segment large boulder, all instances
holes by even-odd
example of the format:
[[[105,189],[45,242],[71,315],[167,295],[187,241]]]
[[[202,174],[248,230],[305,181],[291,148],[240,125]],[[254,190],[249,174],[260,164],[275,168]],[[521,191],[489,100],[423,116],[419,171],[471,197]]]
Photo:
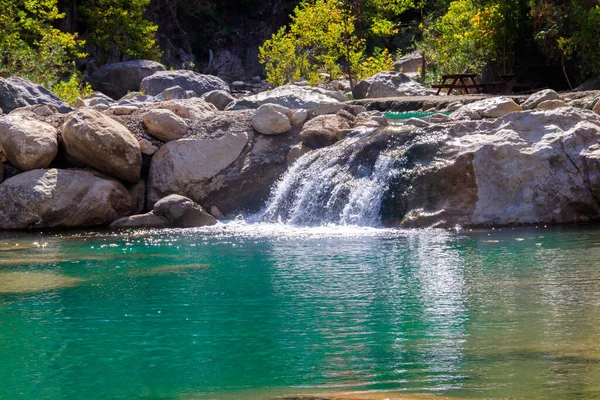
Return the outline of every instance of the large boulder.
[[[360,82],[356,85],[353,91],[353,95],[355,99],[375,98],[381,98],[405,96],[418,96],[435,95],[435,91],[426,88],[415,80],[403,73],[397,72],[380,72],[367,79]]]
[[[23,115],[10,115],[0,119],[0,146],[11,164],[23,171],[27,171],[36,169],[47,168],[57,155],[58,149],[58,132],[53,126],[36,120]]]
[[[411,132],[385,133],[390,141],[399,140],[394,152],[402,154],[397,165],[400,171],[389,192],[383,217],[389,222],[394,221],[404,227],[444,226],[451,227],[456,225],[475,226],[586,222],[600,220],[600,117],[591,112],[568,108],[547,111],[531,111],[509,114],[495,120],[464,121],[418,129]]]
[[[422,69],[424,62],[424,58],[423,54],[419,51],[415,51],[399,58],[395,61],[393,65],[395,71],[400,72],[407,74],[409,73],[414,74],[418,73]]]
[[[254,114],[252,120],[252,125],[260,134],[271,135],[281,134],[287,132],[292,128],[291,119],[292,114],[290,109],[274,104],[266,104],[259,107]]]
[[[188,130],[188,126],[186,121],[171,111],[166,109],[153,109],[144,115],[143,122],[150,135],[164,142],[175,140],[182,138]]]
[[[58,98],[56,95],[45,88],[30,81],[24,78],[12,77],[6,79],[0,78],[0,107],[4,113],[8,113],[15,109],[29,105],[48,104],[54,106],[60,113],[66,113],[74,110],[68,104]]]
[[[143,79],[140,86],[142,91],[147,95],[155,96],[161,93],[165,90],[174,86],[179,86],[185,90],[190,90],[195,92],[196,96],[200,96],[208,92],[215,90],[219,90],[230,91],[228,84],[216,76],[199,74],[193,71],[185,70],[180,70],[176,71],[161,71],[154,74]]]
[[[311,148],[315,149],[331,145],[338,141],[340,132],[350,128],[348,120],[340,115],[333,114],[331,115],[322,115],[314,118],[305,123],[300,134],[300,137],[303,143]]]
[[[506,97],[493,97],[464,105],[452,114],[451,115],[452,118],[457,120],[464,119],[498,118],[513,112],[518,112],[523,110],[521,106],[520,106],[511,99]]]
[[[77,164],[88,166],[122,180],[134,183],[139,180],[142,166],[142,158],[139,142],[129,130],[121,124],[97,111],[86,109],[82,109],[71,114],[65,121],[61,128],[64,146],[68,157]]]
[[[109,64],[102,67],[91,75],[85,79],[89,82],[93,89],[103,93],[115,99],[119,99],[124,96],[129,92],[136,92],[140,90],[140,85],[143,79],[159,71],[165,71],[165,67],[158,62],[146,60],[134,60],[124,62]]]
[[[531,110],[537,108],[538,105],[546,101],[555,100],[559,100],[559,96],[557,92],[551,89],[547,89],[535,93],[529,96],[523,104],[520,104],[524,110]]]
[[[200,98],[191,98],[189,99],[183,99],[166,101],[149,105],[142,110],[144,112],[154,109],[164,109],[169,110],[179,117],[193,121],[205,121],[205,120],[213,117],[218,110],[215,106]]]
[[[348,99],[343,93],[314,87],[308,87],[293,85],[285,85],[272,90],[260,93],[237,100],[229,105],[226,109],[231,110],[255,109],[264,104],[270,103],[279,105],[287,108],[294,109],[304,108],[305,109],[314,109],[321,103],[337,103],[341,101],[347,101]]]
[[[7,180],[0,185],[0,230],[56,228],[74,228],[106,225],[117,219],[130,214],[135,210],[134,201],[129,191],[119,182],[101,174],[90,170],[78,170],[41,169],[23,173]]]
[[[240,121],[233,115],[220,115],[205,125],[214,127],[205,137],[187,138],[169,142],[163,146],[153,155],[149,175],[148,204],[153,205],[160,199],[170,194],[178,194],[186,196],[199,203],[204,204],[203,185],[236,160],[245,148],[252,134],[252,128],[246,118]]]

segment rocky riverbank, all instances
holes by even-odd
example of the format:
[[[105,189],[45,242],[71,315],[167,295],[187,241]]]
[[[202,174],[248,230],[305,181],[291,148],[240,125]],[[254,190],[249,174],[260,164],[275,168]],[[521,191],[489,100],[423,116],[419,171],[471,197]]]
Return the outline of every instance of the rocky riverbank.
[[[427,97],[434,105],[420,108],[435,111],[454,111],[449,117],[440,113],[424,119],[390,123],[379,111],[366,111],[372,106],[347,102],[343,83],[336,90],[292,85],[240,98],[232,97],[229,85],[218,78],[187,71],[168,71],[142,61],[111,67],[102,82],[118,100],[98,92],[90,98],[78,100],[74,109],[26,80],[0,80],[0,106],[6,114],[0,120],[0,229],[62,229],[111,225],[116,228],[201,226],[262,209],[276,181],[302,155],[319,149],[326,158],[328,149],[340,148],[338,142],[353,142],[350,153],[337,155],[332,164],[369,152],[388,154],[396,160],[398,171],[383,201],[382,216],[387,225],[413,227],[436,226],[476,226],[545,223],[589,222],[600,218],[600,120],[597,92],[563,96],[548,90],[523,98]],[[399,73],[397,80],[388,73],[363,85],[388,95],[424,94],[413,81]],[[134,88],[144,92],[126,92]]]

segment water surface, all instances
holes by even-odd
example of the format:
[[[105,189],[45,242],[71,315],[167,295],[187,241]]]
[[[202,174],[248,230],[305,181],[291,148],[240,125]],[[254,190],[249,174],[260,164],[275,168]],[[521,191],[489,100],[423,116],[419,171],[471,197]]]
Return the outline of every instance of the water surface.
[[[279,225],[249,225],[238,223],[206,229],[90,235],[0,235],[0,399],[241,399],[266,398],[286,394],[350,391],[415,393],[460,398],[567,399],[600,399],[600,230],[564,229],[495,230],[482,232],[408,231],[345,227],[291,228]]]

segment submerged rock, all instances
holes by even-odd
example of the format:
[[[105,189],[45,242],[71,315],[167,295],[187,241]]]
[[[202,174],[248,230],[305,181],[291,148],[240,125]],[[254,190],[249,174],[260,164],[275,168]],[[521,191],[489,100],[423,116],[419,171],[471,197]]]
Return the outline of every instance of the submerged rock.
[[[42,292],[67,288],[80,284],[83,280],[79,278],[60,275],[48,272],[2,272],[0,275],[0,294],[17,294]]]
[[[39,169],[20,174],[7,180],[0,185],[0,230],[55,228],[89,227],[106,225],[119,218],[133,213],[135,209],[134,199],[129,191],[119,182],[99,173],[88,170]]]

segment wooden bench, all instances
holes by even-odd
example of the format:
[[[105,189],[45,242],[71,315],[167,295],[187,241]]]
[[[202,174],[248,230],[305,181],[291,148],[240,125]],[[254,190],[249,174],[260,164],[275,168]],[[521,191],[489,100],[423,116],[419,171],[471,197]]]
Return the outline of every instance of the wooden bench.
[[[469,89],[475,89],[476,93],[481,93],[480,86],[475,81],[476,74],[450,74],[446,75],[442,75],[442,83],[432,85],[432,88],[438,88],[436,95],[439,95],[442,89],[448,89],[447,95],[450,95],[452,91],[457,89],[464,91],[464,94],[469,94]],[[449,80],[452,83],[448,83]]]

